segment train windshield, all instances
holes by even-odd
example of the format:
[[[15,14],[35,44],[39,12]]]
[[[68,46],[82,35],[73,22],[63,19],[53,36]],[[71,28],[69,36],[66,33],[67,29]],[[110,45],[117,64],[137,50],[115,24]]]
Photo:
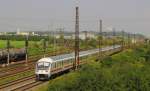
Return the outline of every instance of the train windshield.
[[[38,70],[44,70],[49,68],[50,64],[49,62],[40,62],[36,64],[38,65],[37,66]]]

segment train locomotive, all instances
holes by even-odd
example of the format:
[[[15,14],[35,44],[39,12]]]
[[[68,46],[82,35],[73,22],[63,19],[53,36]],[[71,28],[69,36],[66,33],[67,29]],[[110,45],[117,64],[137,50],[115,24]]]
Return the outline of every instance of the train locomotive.
[[[37,61],[36,64],[35,70],[36,80],[47,80],[53,75],[57,73],[65,71],[70,69],[73,68],[73,63],[75,59],[75,57],[74,53],[69,53],[71,54],[66,54],[55,56],[43,58]],[[99,49],[92,49],[94,50],[81,51],[79,54],[80,59],[85,58],[88,56],[95,54],[99,52]],[[101,49],[101,51],[109,51],[111,50],[120,48],[120,45],[115,45],[117,46],[112,46],[106,47]],[[82,61],[79,62],[82,63]]]

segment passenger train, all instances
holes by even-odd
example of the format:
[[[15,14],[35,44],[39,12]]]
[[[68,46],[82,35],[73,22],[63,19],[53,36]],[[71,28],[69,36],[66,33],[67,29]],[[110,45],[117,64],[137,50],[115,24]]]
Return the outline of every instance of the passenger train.
[[[55,56],[43,58],[37,61],[36,64],[35,72],[36,76],[36,80],[48,80],[51,76],[51,75],[61,72],[65,71],[69,69],[73,68],[73,63],[75,59],[75,57],[74,53],[69,53],[71,54],[66,54]],[[95,54],[99,52],[99,49],[93,49],[91,50],[83,51],[79,53],[80,60],[81,59],[91,55]],[[103,48],[100,50],[104,52],[105,51],[109,51],[111,50],[120,48],[120,45],[114,45],[116,46],[111,46]],[[82,62],[81,60],[80,64]]]

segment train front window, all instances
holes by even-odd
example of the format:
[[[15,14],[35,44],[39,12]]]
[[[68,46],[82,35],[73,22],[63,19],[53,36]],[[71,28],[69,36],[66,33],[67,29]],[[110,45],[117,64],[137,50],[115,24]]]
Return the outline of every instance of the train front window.
[[[37,66],[38,70],[44,70],[49,68],[50,64],[49,62],[40,62],[36,64],[38,65]]]

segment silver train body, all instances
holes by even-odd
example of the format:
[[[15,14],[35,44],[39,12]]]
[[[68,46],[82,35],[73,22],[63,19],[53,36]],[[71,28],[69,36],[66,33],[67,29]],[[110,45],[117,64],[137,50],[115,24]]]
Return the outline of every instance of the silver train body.
[[[57,73],[62,72],[66,70],[71,69],[73,66],[73,64],[75,57],[74,53],[69,53],[71,54],[66,54],[55,56],[43,58],[39,60],[36,62],[36,66],[35,71],[37,81],[38,80],[46,80],[46,79],[48,80],[51,76],[52,75]],[[99,52],[99,49],[91,49],[93,50],[81,51],[79,54],[79,56],[82,60],[82,58],[86,58],[88,56],[95,54]],[[112,46],[106,47],[101,49],[101,51],[109,51],[115,49],[113,48],[117,49],[120,48],[120,45],[115,45],[117,46]]]

